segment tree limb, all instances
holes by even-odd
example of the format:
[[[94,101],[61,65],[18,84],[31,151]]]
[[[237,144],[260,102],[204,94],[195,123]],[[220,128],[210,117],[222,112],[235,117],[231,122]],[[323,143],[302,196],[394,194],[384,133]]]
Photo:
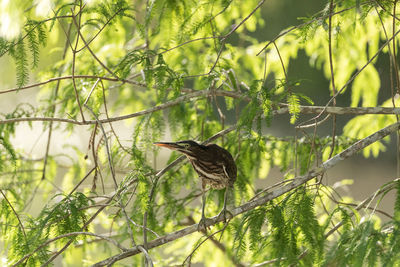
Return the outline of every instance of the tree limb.
[[[296,177],[293,181],[264,195],[252,201],[250,201],[236,208],[231,211],[233,217],[237,216],[243,213],[265,204],[274,199],[294,189],[326,171],[336,165],[340,162],[354,155],[369,145],[398,130],[400,125],[399,121],[382,129],[355,143],[340,153],[326,161],[318,167],[301,176]],[[197,231],[198,224],[194,224],[183,229],[173,232],[149,242],[148,241],[147,248],[149,249],[157,247],[183,237]],[[139,248],[135,247],[116,255],[115,255],[93,265],[93,267],[104,266],[109,264],[140,253]],[[207,221],[207,227],[215,224],[224,220],[222,213],[220,216],[214,216]]]
[[[183,102],[190,101],[194,98],[199,97],[208,97],[213,95],[224,96],[246,100],[250,100],[239,93],[231,91],[217,90],[218,91],[202,90],[200,91],[192,91],[192,92],[181,96],[175,99],[153,107],[148,109],[121,116],[112,117],[105,119],[99,119],[99,123],[105,123],[119,121],[133,118],[151,113],[168,108]],[[335,107],[313,106],[300,106],[300,114],[318,114],[323,113],[345,115],[349,115],[382,114],[393,115],[400,114],[400,108],[380,107]],[[24,117],[20,118],[15,118],[0,120],[0,124],[23,122],[44,121],[48,121],[68,123],[79,125],[92,125],[98,122],[95,120],[90,120],[80,121],[72,119],[49,117]],[[280,104],[281,107],[276,107],[273,111],[273,115],[289,114],[289,110],[286,104]]]

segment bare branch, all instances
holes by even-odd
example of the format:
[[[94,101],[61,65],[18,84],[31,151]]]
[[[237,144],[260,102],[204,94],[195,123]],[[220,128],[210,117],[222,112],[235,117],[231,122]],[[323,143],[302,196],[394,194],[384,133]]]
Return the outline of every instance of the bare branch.
[[[190,101],[194,98],[199,97],[206,97],[214,95],[223,96],[247,100],[247,98],[236,92],[219,90],[218,91],[203,90],[199,91],[195,91],[181,96],[175,99],[153,107],[149,109],[121,116],[106,118],[108,119],[99,119],[100,123],[114,122],[133,118],[155,112],[156,111],[162,110],[186,101]],[[334,107],[312,106],[300,106],[300,113],[305,114],[319,114],[324,113],[344,115],[349,115],[382,114],[393,115],[400,114],[400,108],[378,107]],[[97,120],[91,120],[81,121],[70,119],[47,117],[25,117],[21,118],[16,118],[0,120],[0,124],[23,122],[44,121],[49,121],[69,123],[79,125],[89,125],[96,124]],[[288,114],[288,108],[286,104],[281,104],[281,108],[276,108],[273,112],[274,115]]]
[[[63,80],[72,79],[72,75],[66,75],[68,76],[64,76],[52,78],[45,81],[25,86],[18,88],[13,88],[1,91],[0,90],[0,94],[10,93],[11,92],[15,92],[41,86],[49,83],[54,82],[61,80]],[[145,85],[139,82],[133,81],[132,80],[113,78],[104,76],[88,75],[74,75],[75,80],[76,79],[80,78],[81,79],[97,79],[110,81],[115,82],[122,82],[131,84],[145,87]]]

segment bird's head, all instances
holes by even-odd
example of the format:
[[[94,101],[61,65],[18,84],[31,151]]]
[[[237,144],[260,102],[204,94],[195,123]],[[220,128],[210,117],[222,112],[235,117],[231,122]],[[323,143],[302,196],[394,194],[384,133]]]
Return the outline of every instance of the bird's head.
[[[153,144],[155,145],[167,148],[173,150],[175,150],[184,154],[191,157],[195,157],[197,152],[202,149],[203,146],[194,141],[190,140],[183,140],[185,141],[171,142],[157,142]]]

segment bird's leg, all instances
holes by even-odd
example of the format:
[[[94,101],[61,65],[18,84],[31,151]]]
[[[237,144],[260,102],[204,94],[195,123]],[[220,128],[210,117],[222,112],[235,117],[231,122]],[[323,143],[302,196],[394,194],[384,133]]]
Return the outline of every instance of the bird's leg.
[[[228,192],[229,188],[227,186],[225,189],[224,195],[224,199],[223,208],[219,214],[218,213],[218,218],[221,214],[223,216],[224,220],[224,222],[226,222],[228,218],[229,220],[230,219],[234,216],[233,215],[227,208],[227,204]],[[229,218],[227,216],[227,214],[229,214]]]
[[[206,194],[205,187],[206,186],[204,182],[202,182],[202,215],[201,219],[198,224],[198,231],[204,230],[205,231],[208,229],[206,228],[207,222],[207,218],[205,216],[205,207],[206,197],[205,192]]]

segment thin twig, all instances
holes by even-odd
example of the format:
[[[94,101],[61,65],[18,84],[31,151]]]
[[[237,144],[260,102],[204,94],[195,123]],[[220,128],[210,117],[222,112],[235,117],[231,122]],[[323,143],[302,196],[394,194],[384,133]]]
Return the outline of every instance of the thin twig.
[[[398,65],[396,61],[395,50],[396,45],[395,43],[395,39],[393,39],[393,46],[394,50],[392,53],[392,50],[390,46],[388,46],[388,50],[390,58],[389,62],[390,78],[390,82],[392,106],[396,108],[395,97],[395,91],[399,91],[394,89],[395,88],[393,76],[395,75],[397,83],[397,87],[399,87],[400,85],[400,80],[398,70]],[[396,155],[397,159],[397,175],[399,178],[400,174],[400,134],[398,131],[397,134],[397,151]],[[375,6],[375,10],[380,21],[386,40],[389,39],[388,36],[385,26],[380,13],[377,8]],[[395,30],[395,24],[394,20],[397,19],[394,12],[393,17],[392,31],[394,34]],[[384,7],[382,7],[379,2],[375,0],[375,3],[380,6],[384,10],[387,12]],[[396,120],[399,121],[399,117],[400,116],[396,115]],[[389,11],[388,14],[392,15]],[[394,9],[395,11],[395,6]]]
[[[111,197],[110,197],[103,206],[100,206],[100,207],[85,223],[81,228],[82,229],[86,229],[89,224],[96,218],[101,211],[103,211],[113,199],[115,195]],[[44,267],[51,263],[54,259],[64,251],[74,241],[72,239],[68,241],[66,245],[58,251],[49,259],[44,263],[40,266]],[[43,243],[39,248],[35,249],[33,252],[26,255],[19,260],[14,264],[12,266],[14,267],[18,265],[23,263],[26,259],[30,257],[36,252],[43,247],[44,247]]]
[[[400,179],[400,178],[397,178],[383,187],[379,189],[373,194],[367,198],[365,199],[355,207],[355,210],[359,210],[364,207],[366,206],[366,204],[375,198],[377,195],[383,193],[381,192],[386,192],[395,188]],[[332,229],[325,234],[325,238],[329,237],[332,234],[337,231],[337,229],[341,227],[343,225],[343,221],[337,223]],[[355,215],[354,211],[353,213],[352,211],[350,215],[351,216]]]
[[[51,138],[53,130],[53,121],[50,121],[49,126],[47,142],[46,146],[46,150],[44,158],[43,169],[42,180],[45,179],[47,164],[48,159],[49,155],[50,146],[51,142]],[[59,88],[60,88],[61,80],[58,80],[55,87],[54,92],[54,96],[53,98],[55,102],[57,100]],[[68,47],[69,45],[69,38],[70,37],[65,38],[67,39],[65,43],[62,58],[64,60],[66,56]],[[56,104],[51,107],[50,113],[52,117],[54,117],[56,110]],[[72,23],[70,23],[68,29],[66,33],[69,37],[70,36],[71,33]],[[60,67],[58,71],[60,76],[61,75],[63,66],[61,67]]]
[[[77,52],[76,51],[79,41],[79,35],[77,35],[76,38],[75,46],[72,50],[72,68],[71,73],[72,71],[72,82],[74,90],[76,100],[77,100],[78,105],[82,119],[82,121],[86,121],[85,120],[80,101],[76,83],[75,80],[75,74],[76,56]],[[78,32],[80,32],[81,20],[81,14],[79,11],[79,23],[76,22],[76,16],[74,15],[74,11],[75,10],[71,9],[73,22],[75,23],[76,28]],[[82,5],[82,1],[78,1],[80,2],[80,10],[81,12],[83,8]],[[67,36],[67,39],[69,39],[69,36]]]
[[[18,88],[13,88],[1,91],[0,90],[0,94],[3,94],[13,92],[19,92],[19,91],[28,89],[41,86],[49,83],[54,82],[61,80],[72,79],[72,75],[69,75],[65,76],[55,77],[42,82],[36,83]],[[110,81],[115,82],[122,82],[143,87],[146,87],[146,85],[142,83],[126,79],[113,78],[104,76],[90,75],[74,75],[75,80],[76,79],[98,79]]]
[[[218,248],[229,258],[236,267],[244,267],[245,265],[238,260],[235,256],[230,253],[228,253],[226,246],[222,243],[216,239],[212,236],[208,236],[207,238]],[[190,226],[190,224],[194,224],[195,222],[192,216],[189,216],[188,218],[189,222],[188,222]],[[207,234],[206,230],[202,229],[201,231],[203,234]],[[226,223],[223,228],[220,231],[225,229],[227,225]],[[218,232],[216,232],[211,235],[214,235]]]
[[[86,48],[89,44],[97,38],[97,37],[111,21],[112,20],[116,17],[115,16],[123,10],[125,9],[123,8],[121,8],[115,12],[112,16],[108,18],[106,22],[104,24],[92,38],[87,42],[85,42],[84,46],[77,50],[77,52],[79,52]]]
[[[185,259],[182,265],[183,267],[188,260],[189,265],[189,267],[191,263],[191,259],[193,255],[200,247],[203,244],[208,240],[211,239],[209,240],[213,239],[213,236],[219,233],[224,231],[226,228],[228,224],[225,224],[223,228],[219,230],[218,230],[213,233],[209,235],[206,234],[206,238],[199,243]],[[204,229],[203,232],[206,232]]]
[[[41,249],[54,242],[60,239],[78,236],[81,235],[85,235],[94,236],[107,241],[113,244],[121,250],[123,251],[127,251],[127,248],[123,247],[120,243],[106,236],[101,236],[103,235],[96,234],[89,232],[71,232],[56,237],[48,240],[42,244],[29,254],[28,254],[12,266],[16,266],[20,264],[26,259]]]
[[[326,15],[319,17],[315,17],[315,18],[309,21],[296,26],[294,26],[284,31],[283,31],[279,34],[273,39],[266,44],[256,55],[257,56],[258,56],[265,50],[274,42],[281,37],[286,35],[291,32],[295,30],[311,24],[317,21],[319,21],[323,20],[330,15]],[[333,15],[337,15],[345,12],[349,10],[353,9],[357,7],[356,5],[349,7],[339,11],[333,14]],[[368,1],[361,3],[361,5],[367,4],[373,2],[371,1]],[[323,12],[325,11],[321,11],[319,13]]]
[[[334,75],[333,61],[332,48],[332,17],[334,6],[334,1],[330,0],[329,9],[329,18],[328,39],[328,48],[330,73],[331,75],[332,92],[334,96],[333,99],[332,104],[335,108],[336,104],[336,91]],[[332,137],[331,150],[329,155],[328,158],[331,158],[333,154],[335,149],[336,127],[336,116],[334,113],[332,116]]]
[[[9,206],[16,217],[19,223],[19,226],[25,238],[25,241],[27,241],[27,238],[25,230],[21,220],[20,219],[18,214],[11,203],[8,199],[6,195],[6,193],[5,195],[2,189],[0,189],[0,192],[3,197],[6,201]]]
[[[96,55],[91,49],[87,42],[86,42],[84,37],[81,32],[80,27],[80,20],[78,24],[76,21],[75,17],[74,15],[73,20],[74,24],[76,25],[78,34],[85,45],[85,49],[86,47],[90,53],[95,60],[112,76],[118,79],[118,76],[105,65]],[[74,51],[76,51],[77,47],[76,46]],[[78,40],[78,37],[77,38]]]
[[[114,183],[115,189],[116,190],[118,190],[118,184],[116,180],[114,168],[112,160],[110,148],[105,130],[101,122],[99,122],[97,117],[93,110],[85,104],[85,106],[92,114],[96,119],[96,121],[98,121],[100,128],[103,134],[105,146],[106,148],[108,162],[112,178]],[[133,235],[133,231],[130,225],[130,222],[129,217],[126,212],[125,208],[119,197],[119,193],[117,196],[117,201],[127,221],[128,229],[131,239],[133,247],[134,246],[136,246]]]
[[[266,0],[261,0],[253,10],[239,23],[230,31],[221,38],[222,37],[214,37],[214,39],[221,39],[220,49],[218,50],[216,59],[215,60],[212,67],[210,69],[206,74],[189,75],[184,77],[189,78],[198,77],[211,74],[212,72],[215,68],[220,58],[226,42],[228,38],[229,37],[240,27],[260,8],[265,1]]]

